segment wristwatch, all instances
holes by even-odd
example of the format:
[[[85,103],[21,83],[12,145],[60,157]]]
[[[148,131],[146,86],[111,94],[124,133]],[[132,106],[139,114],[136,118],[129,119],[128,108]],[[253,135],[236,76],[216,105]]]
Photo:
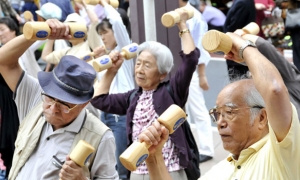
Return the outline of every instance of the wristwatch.
[[[245,59],[243,57],[243,52],[245,48],[249,46],[252,47],[256,48],[256,46],[252,41],[248,40],[246,40],[244,44],[240,47],[239,52],[239,56],[241,59]]]

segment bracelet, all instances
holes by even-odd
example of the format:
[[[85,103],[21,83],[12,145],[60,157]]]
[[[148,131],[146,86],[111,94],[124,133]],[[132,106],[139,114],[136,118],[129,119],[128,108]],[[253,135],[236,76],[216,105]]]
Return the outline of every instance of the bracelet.
[[[188,29],[183,29],[183,30],[179,32],[179,37],[181,38],[183,33],[190,33],[190,30]]]

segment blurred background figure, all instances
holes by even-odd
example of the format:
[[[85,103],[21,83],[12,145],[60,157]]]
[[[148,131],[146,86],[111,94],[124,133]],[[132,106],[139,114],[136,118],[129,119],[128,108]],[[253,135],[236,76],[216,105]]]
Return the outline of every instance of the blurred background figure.
[[[37,18],[36,10],[37,12],[38,8],[34,2],[34,0],[24,0],[24,5],[22,7],[21,12],[24,13],[25,11],[29,11],[31,12],[33,16],[33,20],[35,21],[39,20]]]
[[[19,14],[20,14],[20,10],[22,6],[22,1],[24,0],[9,0],[10,3],[14,10]]]
[[[265,38],[265,37],[262,31],[261,26],[263,19],[266,18],[271,17],[271,13],[274,7],[274,1],[272,0],[255,0],[256,15],[256,19],[255,21],[258,25],[260,27],[259,36]]]
[[[219,31],[223,32],[223,28],[226,18],[225,14],[220,10],[212,6],[208,5],[207,4],[205,1],[200,1],[200,4],[199,9],[202,14],[203,18],[204,18],[208,25],[208,30],[214,29]]]
[[[40,0],[41,6],[48,2],[50,2],[58,6],[62,11],[62,16],[60,20],[61,22],[65,21],[67,16],[70,14],[74,13],[74,10],[70,0]]]
[[[0,0],[0,18],[3,17],[10,17],[15,21],[17,25],[22,22],[22,18],[19,15],[14,9],[11,5],[9,1],[7,0]]]

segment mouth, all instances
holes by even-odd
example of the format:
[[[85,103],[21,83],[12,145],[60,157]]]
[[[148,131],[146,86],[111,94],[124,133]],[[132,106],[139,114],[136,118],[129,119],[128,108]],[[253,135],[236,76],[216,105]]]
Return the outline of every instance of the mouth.
[[[222,140],[225,140],[230,138],[232,136],[228,135],[220,134]]]

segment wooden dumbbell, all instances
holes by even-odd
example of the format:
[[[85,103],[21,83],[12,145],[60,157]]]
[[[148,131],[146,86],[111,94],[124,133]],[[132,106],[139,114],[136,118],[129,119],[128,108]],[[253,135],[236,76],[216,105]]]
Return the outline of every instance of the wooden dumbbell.
[[[141,142],[133,142],[120,156],[119,158],[121,162],[128,170],[132,171],[136,170],[137,167],[146,160],[149,155],[149,151],[148,150],[151,145],[149,145],[144,142],[140,143]],[[157,120],[168,129],[170,134],[171,134],[183,123],[184,123],[186,119],[186,115],[184,111],[178,106],[174,104],[173,104],[160,116],[159,116]]]
[[[31,21],[33,18],[33,16],[31,12],[29,11],[25,11],[23,14],[25,21]]]
[[[95,150],[95,148],[88,143],[83,140],[80,140],[72,151],[70,155],[70,159],[78,165],[82,167],[84,166],[87,161],[90,157],[91,155]]]
[[[97,72],[99,72],[106,69],[110,68],[112,66],[112,62],[109,56],[108,55],[104,55],[92,61],[92,65],[96,71]],[[137,43],[133,43],[128,45],[124,47],[123,47],[120,53],[123,57],[127,60],[134,58],[137,56],[138,45]]]
[[[232,42],[231,38],[227,35],[223,33],[216,30],[211,30],[204,34],[204,35],[202,39],[202,44],[204,49],[211,53],[215,52],[220,51],[224,52],[226,54],[231,51],[232,46]],[[242,35],[247,34],[254,34],[254,35],[258,34],[259,30],[259,26],[255,23],[252,22],[248,24],[248,25],[241,29],[235,31],[235,33],[237,33],[242,36]]]
[[[93,52],[90,53],[84,56],[79,58],[80,59],[81,59],[88,62],[93,59],[95,58],[93,58],[96,54]],[[102,45],[101,48],[104,48],[106,52],[107,55],[108,53],[108,49],[107,51],[104,45]]]
[[[101,4],[102,6],[101,1],[102,0],[85,0],[86,4],[94,5]],[[109,0],[109,3],[112,7],[117,8],[119,7],[119,1],[117,0]]]
[[[166,13],[161,17],[161,21],[162,23],[165,27],[171,27],[175,25],[176,23],[180,22],[180,14],[178,12],[174,11],[171,11]],[[194,16],[194,12],[193,8],[185,7],[181,7],[186,11],[187,11],[189,19],[193,17]]]
[[[48,38],[51,32],[51,30],[47,23],[45,22],[26,22],[23,28],[23,32],[26,39],[31,40],[43,40]],[[83,39],[86,37],[87,29],[86,25],[82,23],[68,22],[69,23],[64,23],[68,25],[70,29],[70,33],[68,33],[72,36],[71,39],[74,40],[79,39]]]

